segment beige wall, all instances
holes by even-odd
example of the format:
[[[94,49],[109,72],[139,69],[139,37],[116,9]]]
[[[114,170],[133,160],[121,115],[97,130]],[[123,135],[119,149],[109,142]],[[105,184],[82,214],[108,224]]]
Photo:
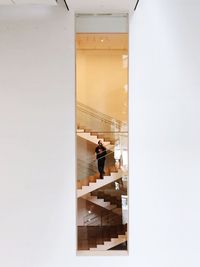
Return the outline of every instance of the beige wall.
[[[124,88],[127,84],[127,68],[123,67],[123,55],[127,55],[127,50],[77,50],[77,100],[99,111],[122,121],[127,121],[127,90]]]

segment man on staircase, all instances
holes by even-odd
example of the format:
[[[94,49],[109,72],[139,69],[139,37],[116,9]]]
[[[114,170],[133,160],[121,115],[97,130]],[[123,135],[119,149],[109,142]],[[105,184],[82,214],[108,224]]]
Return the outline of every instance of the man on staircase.
[[[104,148],[103,144],[101,140],[98,141],[98,146],[96,147],[95,152],[96,157],[98,166],[98,170],[100,174],[100,179],[103,179],[103,175],[105,172],[104,173],[104,168],[106,157],[107,152],[105,146]]]

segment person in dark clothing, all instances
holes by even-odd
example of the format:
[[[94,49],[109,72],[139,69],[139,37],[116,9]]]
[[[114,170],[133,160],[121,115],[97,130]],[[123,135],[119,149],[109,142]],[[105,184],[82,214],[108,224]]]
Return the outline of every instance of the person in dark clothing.
[[[103,175],[105,172],[104,173],[104,168],[106,157],[107,152],[105,147],[104,147],[102,142],[100,139],[98,142],[98,145],[95,150],[96,157],[98,165],[98,170],[100,174],[100,178],[103,179]]]

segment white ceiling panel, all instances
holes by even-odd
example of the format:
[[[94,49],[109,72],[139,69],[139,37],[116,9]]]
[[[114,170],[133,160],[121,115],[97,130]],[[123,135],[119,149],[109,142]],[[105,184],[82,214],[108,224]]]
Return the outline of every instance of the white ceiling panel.
[[[74,10],[77,13],[106,13],[106,12],[110,13],[125,12],[133,11],[134,8],[137,1],[138,0],[66,0],[67,3],[70,9]]]
[[[29,4],[38,4],[36,5],[40,4],[51,5],[55,5],[57,4],[56,0],[0,0],[0,5],[17,5],[24,4],[22,5],[26,4],[24,5]]]

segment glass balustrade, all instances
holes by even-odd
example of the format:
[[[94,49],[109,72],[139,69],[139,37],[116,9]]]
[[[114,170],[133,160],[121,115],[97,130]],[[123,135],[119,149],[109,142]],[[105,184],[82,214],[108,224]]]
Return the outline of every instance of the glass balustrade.
[[[123,122],[105,114],[98,111],[90,107],[79,102],[78,102],[76,107],[77,109],[77,127],[81,129],[81,128],[88,129],[99,132],[114,132],[127,131],[127,123]]]

